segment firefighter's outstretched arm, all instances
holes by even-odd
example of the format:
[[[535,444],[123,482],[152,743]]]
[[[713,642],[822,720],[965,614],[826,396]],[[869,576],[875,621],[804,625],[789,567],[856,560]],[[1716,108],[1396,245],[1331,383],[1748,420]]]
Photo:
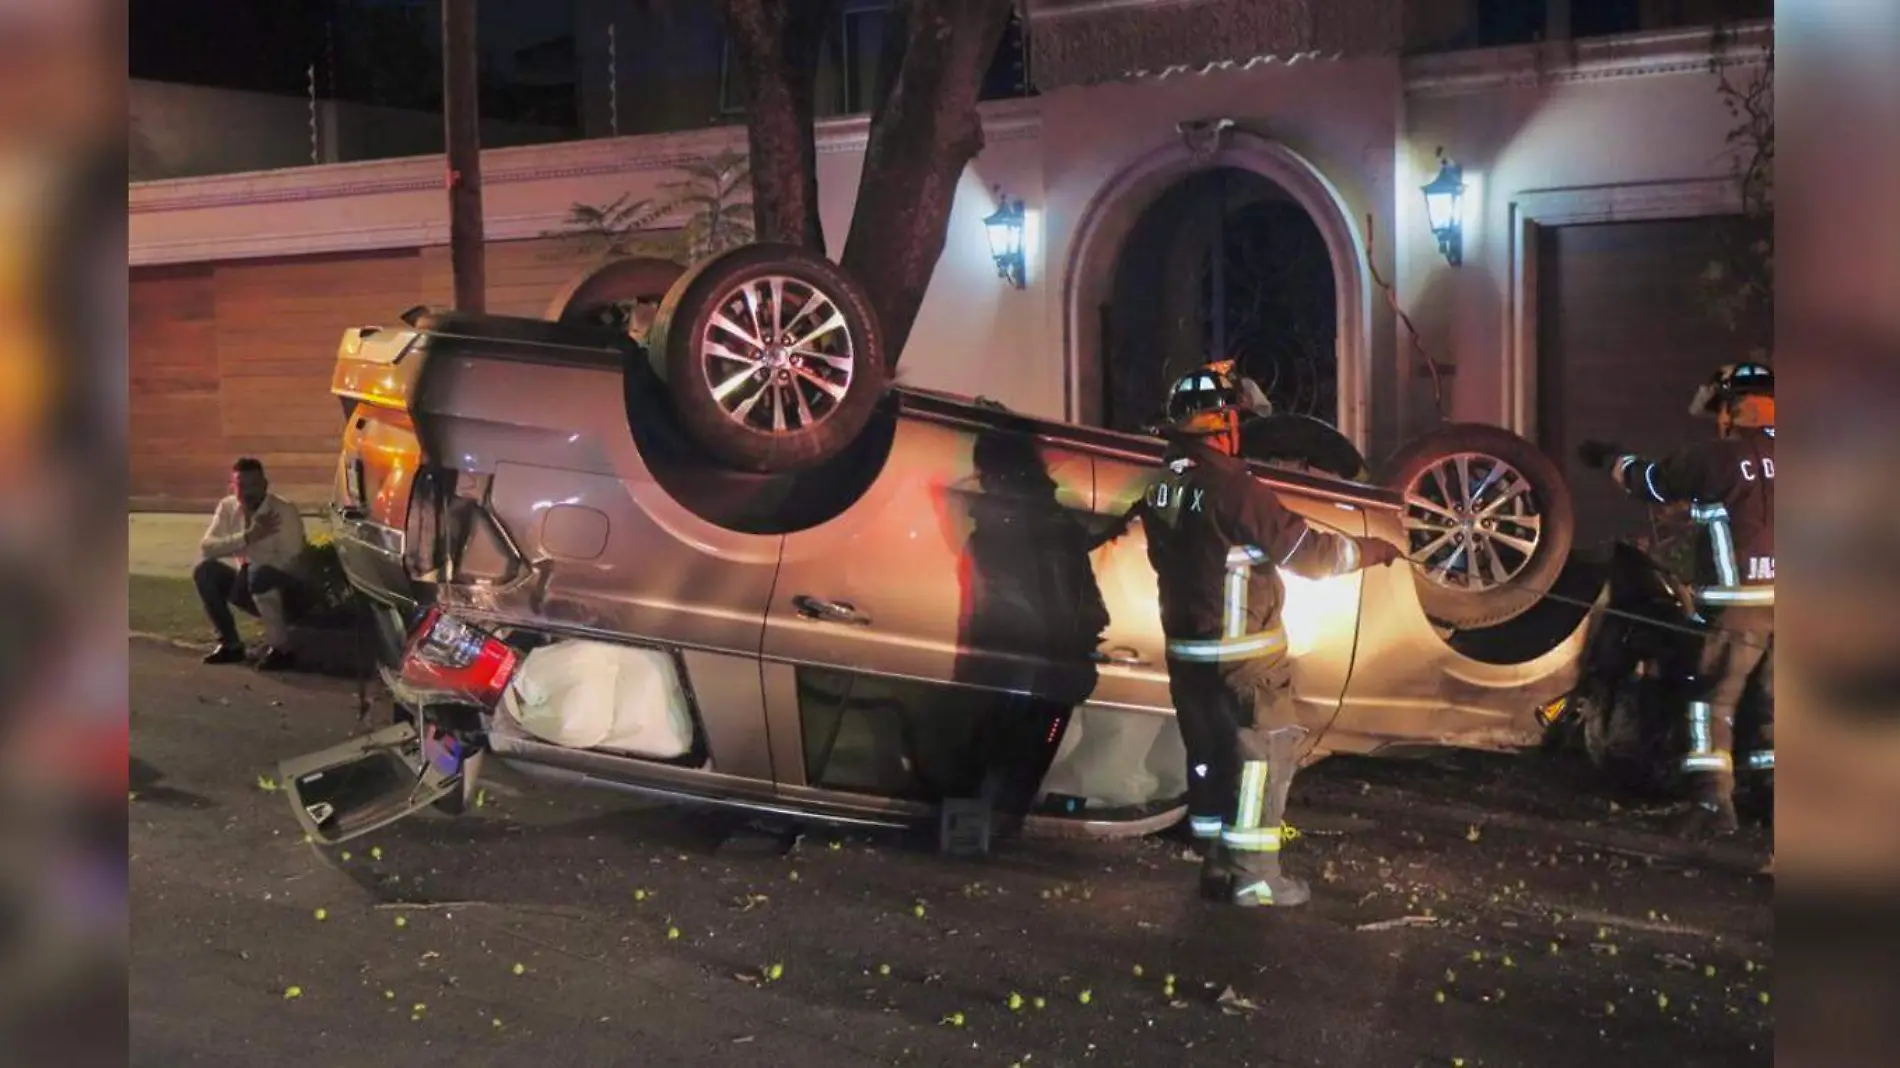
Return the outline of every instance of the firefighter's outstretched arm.
[[[1719,469],[1704,461],[1701,452],[1694,448],[1679,450],[1656,461],[1606,443],[1590,441],[1580,447],[1579,456],[1587,466],[1608,469],[1613,480],[1632,497],[1654,504],[1667,504],[1703,499],[1716,499],[1723,487],[1711,485],[1710,472]]]
[[[1390,563],[1400,555],[1397,547],[1380,539],[1356,537],[1322,528],[1287,510],[1268,488],[1249,481],[1247,493],[1236,495],[1241,498],[1227,519],[1232,528],[1229,534],[1235,541],[1258,546],[1269,555],[1275,564],[1303,577],[1319,579]]]

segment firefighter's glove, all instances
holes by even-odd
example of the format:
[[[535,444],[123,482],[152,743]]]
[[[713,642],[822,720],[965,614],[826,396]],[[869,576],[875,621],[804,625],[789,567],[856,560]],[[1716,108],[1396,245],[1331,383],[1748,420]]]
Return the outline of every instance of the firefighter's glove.
[[[1390,564],[1400,559],[1402,554],[1399,548],[1392,543],[1375,537],[1356,538],[1361,555],[1362,567],[1367,569]]]
[[[1590,469],[1601,470],[1607,467],[1615,457],[1622,453],[1620,447],[1609,443],[1593,440],[1586,440],[1578,448],[1577,454],[1582,463]]]

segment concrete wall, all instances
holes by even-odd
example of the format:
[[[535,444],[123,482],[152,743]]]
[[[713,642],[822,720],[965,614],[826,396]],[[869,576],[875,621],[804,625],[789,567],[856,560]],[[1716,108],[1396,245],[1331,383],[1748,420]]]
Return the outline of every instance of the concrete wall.
[[[312,165],[311,102],[306,98],[134,79],[127,84],[133,181],[219,175]],[[443,122],[436,114],[326,100],[317,101],[315,156],[323,163],[408,156],[442,150]],[[484,121],[483,142],[499,146],[544,143],[567,136],[560,130],[516,123]]]
[[[135,184],[129,194],[132,263],[139,265],[370,249],[439,246],[447,242],[447,208],[439,158],[423,157]],[[1036,104],[1011,101],[984,106],[987,147],[966,172],[938,268],[904,361],[904,380],[920,386],[986,395],[1024,411],[1060,416],[1063,378],[1057,348],[1043,333],[1049,275],[1033,242],[1028,288],[1018,292],[996,277],[981,219],[995,209],[991,183],[1035,205],[1043,201]],[[663,199],[662,185],[678,177],[677,164],[745,145],[742,129],[722,129],[493,150],[483,152],[485,230],[491,242],[538,237],[557,227],[574,202],[605,204],[622,194]],[[821,123],[818,160],[824,224],[832,255],[841,252],[862,167],[867,120],[847,119]]]
[[[1708,186],[1711,195],[1722,195],[1732,164],[1725,138],[1733,123],[1719,95],[1705,32],[1430,57],[1408,63],[1404,131],[1397,153],[1398,296],[1433,358],[1457,365],[1445,387],[1450,418],[1512,424],[1507,366],[1526,355],[1512,350],[1513,208],[1545,194],[1571,192],[1595,198],[1640,195],[1646,187]],[[1440,146],[1463,165],[1467,191],[1464,266],[1452,269],[1438,253],[1417,189],[1438,173],[1433,151]],[[1426,380],[1412,363],[1405,422],[1408,430],[1422,429],[1435,418]],[[1766,34],[1751,33],[1728,48],[1731,60],[1752,62]],[[1681,210],[1697,214],[1709,207],[1685,201]],[[1740,66],[1730,77],[1745,80],[1752,72]]]

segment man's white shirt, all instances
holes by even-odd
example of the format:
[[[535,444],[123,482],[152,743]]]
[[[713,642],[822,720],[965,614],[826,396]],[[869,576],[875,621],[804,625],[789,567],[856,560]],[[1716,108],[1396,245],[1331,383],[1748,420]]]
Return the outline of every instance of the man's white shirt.
[[[206,560],[236,557],[238,563],[272,567],[295,574],[305,547],[305,533],[301,517],[293,505],[271,493],[259,509],[258,516],[273,514],[278,517],[278,529],[249,545],[244,544],[244,534],[249,522],[236,495],[227,496],[220,502],[201,542],[201,554]]]

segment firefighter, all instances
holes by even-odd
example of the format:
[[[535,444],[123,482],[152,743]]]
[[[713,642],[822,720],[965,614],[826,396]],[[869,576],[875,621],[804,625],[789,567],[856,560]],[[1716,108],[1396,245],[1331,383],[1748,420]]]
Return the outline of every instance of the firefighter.
[[[1579,455],[1592,468],[1608,466],[1613,480],[1633,497],[1654,504],[1686,502],[1699,529],[1694,580],[1695,618],[1706,628],[1696,661],[1685,678],[1688,750],[1680,766],[1691,786],[1692,805],[1681,829],[1691,835],[1732,833],[1738,825],[1734,804],[1736,717],[1742,710],[1753,713],[1742,734],[1743,769],[1772,777],[1773,621],[1775,561],[1773,531],[1774,463],[1774,384],[1772,368],[1759,362],[1743,362],[1722,367],[1695,393],[1691,414],[1716,419],[1717,437],[1654,461],[1599,442],[1584,442]]]
[[[1241,409],[1259,410],[1262,400],[1233,377],[1231,360],[1193,371],[1176,382],[1168,398],[1166,471],[1097,544],[1117,538],[1138,517],[1145,527],[1150,562],[1156,571],[1172,698],[1187,755],[1189,820],[1202,855],[1202,890],[1244,906],[1294,906],[1311,898],[1306,883],[1282,872],[1280,854],[1285,810],[1305,731],[1297,719],[1281,616],[1284,589],[1277,566],[1316,579],[1398,560],[1399,548],[1382,540],[1344,535],[1313,526],[1283,507],[1268,486],[1252,477],[1238,454]]]

